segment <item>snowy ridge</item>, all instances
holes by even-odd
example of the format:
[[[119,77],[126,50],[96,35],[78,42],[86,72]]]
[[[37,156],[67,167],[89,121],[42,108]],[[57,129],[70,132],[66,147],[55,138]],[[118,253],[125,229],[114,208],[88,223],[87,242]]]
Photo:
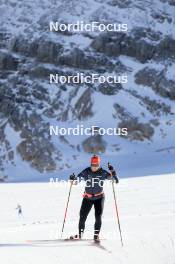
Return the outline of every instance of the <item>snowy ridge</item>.
[[[175,82],[173,74],[175,69],[174,54],[174,46],[175,36],[174,30],[175,23],[174,19],[175,6],[168,1],[135,1],[115,1],[110,0],[72,1],[23,1],[3,0],[0,7],[1,23],[0,31],[2,40],[0,44],[0,56],[2,60],[0,98],[2,104],[0,120],[2,129],[0,155],[1,178],[11,181],[47,180],[58,175],[65,178],[70,171],[77,171],[86,166],[91,154],[84,151],[83,142],[88,138],[84,136],[71,136],[63,138],[54,136],[50,138],[49,133],[49,125],[57,125],[64,127],[75,127],[79,124],[86,126],[97,125],[105,128],[126,125],[133,129],[129,138],[110,136],[103,136],[104,143],[98,147],[106,149],[101,156],[105,166],[105,160],[111,160],[119,169],[121,177],[174,172],[175,169],[173,159],[175,152],[174,136],[175,128],[174,124],[175,120],[174,90]],[[97,46],[100,36],[98,32],[87,34],[82,33],[72,34],[65,34],[49,32],[49,24],[51,20],[67,23],[74,23],[81,20],[86,22],[90,21],[128,23],[129,32],[127,36],[133,47],[140,47],[136,52],[130,53],[131,48],[121,50],[118,54],[109,54],[110,49]],[[48,81],[50,72],[61,72],[75,74],[81,71],[87,73],[102,72],[106,74],[115,73],[127,73],[129,82],[121,87],[109,87],[109,94],[101,87],[97,85],[92,86],[50,85]],[[117,37],[112,35],[112,39],[116,39],[111,45],[117,46]],[[104,37],[105,46],[109,47],[108,38]],[[131,166],[125,165],[126,159]],[[166,41],[172,43],[169,47]],[[165,161],[161,167],[160,161]],[[148,50],[148,54],[144,56]]]

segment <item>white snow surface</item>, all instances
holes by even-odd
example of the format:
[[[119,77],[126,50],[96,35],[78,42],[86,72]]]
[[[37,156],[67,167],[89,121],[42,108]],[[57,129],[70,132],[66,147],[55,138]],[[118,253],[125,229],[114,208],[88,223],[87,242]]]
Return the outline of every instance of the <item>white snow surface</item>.
[[[1,195],[0,204],[0,259],[2,264],[33,264],[37,263],[48,264],[65,264],[69,263],[74,264],[80,263],[89,264],[103,263],[134,264],[175,264],[175,188],[175,174],[153,176],[125,179],[121,179],[119,184],[115,186],[124,245],[123,247],[121,246],[115,212],[111,183],[107,182],[105,186],[106,197],[103,218],[103,224],[101,234],[102,239],[100,247],[96,245],[91,241],[73,242],[53,241],[60,236],[65,206],[69,189],[69,185],[68,181],[64,186],[53,186],[48,183],[5,183],[0,185],[0,191]],[[78,218],[82,197],[83,185],[73,186],[63,238],[77,233]],[[92,238],[93,234],[94,214],[93,208],[87,220],[85,238]],[[18,202],[22,205],[24,218],[19,219],[15,209]]]
[[[131,141],[117,136],[105,136],[103,137],[107,144],[106,153],[102,156],[103,160],[110,160],[114,161],[116,166],[120,163],[121,176],[124,177],[152,174],[170,173],[175,171],[175,165],[174,161],[175,147],[174,139],[175,129],[175,106],[174,101],[156,94],[150,87],[139,85],[135,83],[135,74],[140,70],[146,67],[150,67],[152,69],[161,70],[165,67],[164,62],[159,62],[150,61],[143,64],[133,58],[121,55],[118,60],[131,70],[127,73],[129,82],[123,86],[123,89],[113,96],[109,96],[96,92],[92,92],[93,116],[81,122],[71,115],[71,110],[67,122],[58,122],[56,112],[55,113],[56,118],[47,118],[43,112],[51,106],[46,103],[43,109],[37,109],[37,113],[41,116],[44,122],[48,122],[50,125],[62,127],[76,127],[78,124],[87,127],[94,125],[98,125],[105,128],[110,127],[116,127],[120,121],[112,104],[116,103],[123,107],[130,115],[138,118],[139,122],[150,123],[154,119],[158,119],[159,123],[157,127],[153,126],[155,133],[150,141],[146,140],[142,142]],[[90,46],[92,39],[82,34],[74,34],[71,36],[62,35],[49,32],[49,22],[53,20],[66,23],[69,22],[73,23],[81,20],[87,22],[97,21],[105,23],[111,22],[120,23],[128,23],[128,32],[137,27],[151,28],[153,31],[162,33],[162,38],[169,34],[173,39],[175,36],[175,6],[171,6],[165,1],[155,0],[143,1],[139,0],[131,1],[127,8],[119,8],[114,1],[104,0],[66,0],[62,1],[58,0],[27,1],[5,0],[0,0],[1,31],[15,36],[24,35],[28,39],[41,37],[42,35],[53,41],[61,43],[70,51],[73,45],[83,50]],[[21,141],[20,134],[15,132],[8,124],[5,135],[14,153],[14,163],[10,164],[6,156],[4,164],[4,175],[8,175],[8,181],[33,181],[48,180],[47,174],[36,171],[27,162],[22,159],[15,149]],[[77,145],[81,145],[86,136],[65,136],[68,144],[61,142],[58,136],[52,136],[52,143],[61,153],[61,160],[58,165],[59,169],[62,165],[63,170],[60,174],[58,171],[53,172],[52,176],[58,175],[67,175],[67,168],[65,164],[69,164],[71,171],[79,170],[87,165],[87,161],[90,155],[84,153],[83,149],[77,150]],[[128,93],[128,90],[137,92],[139,96],[143,97],[147,96],[152,100],[171,107],[171,113],[166,114],[160,110],[160,115],[147,109],[147,105],[134,96]],[[55,99],[59,88],[55,85],[51,85],[41,80],[41,85],[46,88],[51,102]],[[60,97],[66,109],[67,101],[74,89],[75,88],[70,86],[67,92],[62,91]],[[174,80],[175,66],[173,62],[172,65],[167,66],[166,76],[168,80]],[[166,18],[163,23],[153,17],[153,12],[172,18],[172,22],[168,23]],[[75,104],[81,96],[85,88],[81,87],[77,94],[71,101],[70,105],[73,109]],[[47,68],[51,68],[60,70],[60,66],[54,66],[46,63],[42,64]],[[4,145],[0,150],[0,156],[7,155]],[[116,58],[113,58],[113,63],[116,63]],[[1,120],[2,125],[7,120]],[[13,57],[18,55],[13,53]],[[65,66],[64,70],[69,70]]]

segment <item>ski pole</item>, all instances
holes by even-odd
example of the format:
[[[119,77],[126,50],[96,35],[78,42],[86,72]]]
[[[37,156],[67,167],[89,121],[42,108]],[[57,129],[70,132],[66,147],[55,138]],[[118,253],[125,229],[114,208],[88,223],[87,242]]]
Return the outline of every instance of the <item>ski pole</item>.
[[[64,216],[64,218],[61,232],[61,239],[63,234],[66,218],[68,209],[68,208],[70,197],[71,192],[73,184],[73,180],[72,180],[70,185],[68,197],[65,211]]]
[[[117,203],[115,190],[114,185],[114,180],[112,180],[112,186],[114,198],[116,212],[118,224],[120,236],[122,246],[123,246],[123,242],[121,230],[120,221],[119,216]]]

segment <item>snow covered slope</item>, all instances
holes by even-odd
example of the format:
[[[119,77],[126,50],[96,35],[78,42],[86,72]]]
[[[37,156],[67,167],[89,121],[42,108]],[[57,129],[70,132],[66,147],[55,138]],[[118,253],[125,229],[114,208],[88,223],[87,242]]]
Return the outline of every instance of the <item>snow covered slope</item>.
[[[0,180],[11,181],[47,180],[48,176],[67,174],[67,170],[78,170],[87,165],[91,152],[103,153],[103,160],[112,159],[116,166],[121,166],[121,176],[157,174],[175,172],[175,164],[172,160],[175,153],[175,103],[175,5],[173,0],[82,0],[51,0],[33,1],[1,0],[0,5],[0,157]],[[81,32],[49,32],[49,21],[58,21],[62,23],[74,23],[78,21],[106,23],[128,23],[128,32],[117,33]],[[75,75],[80,72],[85,74],[128,75],[128,83],[116,85],[98,84],[64,84],[49,84],[49,73],[55,73],[69,75]],[[110,127],[119,128],[124,127],[128,128],[128,137],[112,136],[89,137],[85,136],[49,136],[49,125],[57,125],[61,127],[75,127],[79,124],[88,127],[93,125],[106,128]],[[130,166],[125,164],[129,160]],[[160,165],[163,161],[165,166]]]
[[[92,264],[100,263],[121,264],[174,264],[175,258],[175,191],[175,174],[163,175],[126,179],[122,179],[116,189],[119,208],[121,225],[124,243],[124,248],[121,247],[120,241],[114,208],[113,198],[110,184],[106,184],[105,188],[106,198],[101,236],[106,239],[101,241],[101,246],[95,246],[91,241],[77,242],[60,242],[52,241],[60,235],[65,206],[69,185],[52,187],[45,183],[39,184],[35,183],[21,184],[4,184],[0,185],[0,191],[1,195],[0,204],[0,210],[1,214],[0,223],[0,259],[2,264],[33,264],[37,263],[48,264],[60,264],[67,263],[75,264],[79,263]],[[77,232],[78,214],[81,202],[81,193],[84,186],[74,186],[72,192],[65,228],[64,238]],[[85,237],[91,238],[93,234],[94,215],[92,210],[87,221]],[[19,220],[15,208],[17,203],[21,204],[23,208],[24,218]],[[36,242],[28,242],[32,240]]]

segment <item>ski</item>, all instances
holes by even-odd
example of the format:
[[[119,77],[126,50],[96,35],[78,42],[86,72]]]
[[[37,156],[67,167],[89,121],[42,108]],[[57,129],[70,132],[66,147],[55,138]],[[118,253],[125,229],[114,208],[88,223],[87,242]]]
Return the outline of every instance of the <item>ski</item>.
[[[44,243],[42,244],[47,243],[45,244],[49,243],[70,242],[92,242],[96,244],[100,244],[100,242],[98,242],[98,243],[94,241],[95,240],[90,238],[78,239],[74,239],[67,238],[63,239],[52,239],[48,240],[50,239],[44,240],[45,239],[41,240],[28,240],[25,242],[30,243],[34,243],[38,244],[39,243]],[[106,239],[101,239],[102,241]]]

